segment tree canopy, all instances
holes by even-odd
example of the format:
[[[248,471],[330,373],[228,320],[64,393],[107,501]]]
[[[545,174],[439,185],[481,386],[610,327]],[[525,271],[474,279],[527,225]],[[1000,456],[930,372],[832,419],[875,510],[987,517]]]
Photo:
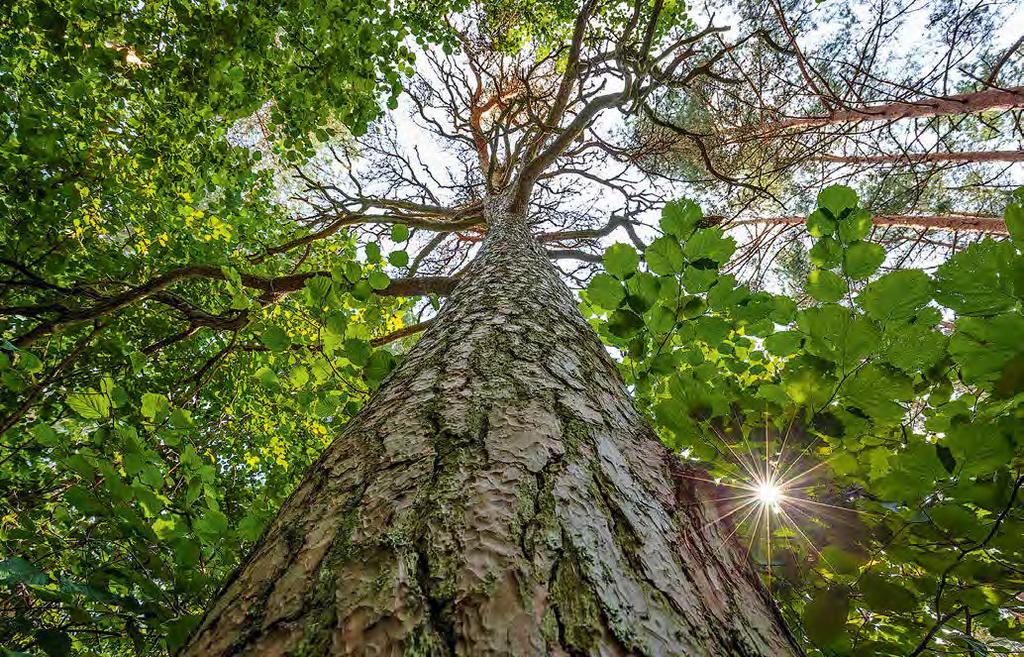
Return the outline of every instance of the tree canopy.
[[[778,87],[761,90],[779,103],[756,120],[814,121],[841,111],[959,93],[1010,93],[1010,106],[933,120],[921,132],[942,131],[940,151],[1011,142],[1020,126],[1020,46],[984,53],[960,88],[938,89],[935,75],[881,82],[862,71],[854,94],[823,63],[850,41],[846,30],[816,54],[800,48],[791,20],[829,22],[847,3],[824,2],[821,9],[777,4],[767,16],[739,4],[733,34],[678,3],[296,1],[198,4],[75,0],[67,3],[14,2],[0,19],[0,391],[0,654],[61,655],[173,654],[302,475],[392,371],[452,289],[486,229],[479,209],[490,192],[526,177],[534,233],[579,292],[580,310],[617,357],[623,381],[666,445],[707,472],[700,485],[720,506],[809,655],[1002,654],[1024,646],[1024,433],[1024,191],[1009,192],[1020,164],[986,170],[996,181],[972,198],[960,175],[903,177],[887,170],[906,117],[889,116],[891,131],[843,135],[843,151],[824,148],[838,133],[803,134],[798,157],[851,157],[824,176],[762,186],[795,199],[785,214],[797,248],[787,272],[745,278],[744,263],[778,251],[764,240],[740,245],[722,213],[746,204],[747,164],[728,171],[724,206],[689,171],[721,181],[720,157],[672,153],[644,142],[661,122],[696,130],[746,131],[758,102],[730,77],[735,70],[784,71]],[[935,222],[895,242],[879,231],[887,216],[949,216],[949,197],[1002,227],[962,236],[964,223]],[[969,51],[991,23],[966,21],[945,52]],[[949,248],[907,260],[931,241]]]

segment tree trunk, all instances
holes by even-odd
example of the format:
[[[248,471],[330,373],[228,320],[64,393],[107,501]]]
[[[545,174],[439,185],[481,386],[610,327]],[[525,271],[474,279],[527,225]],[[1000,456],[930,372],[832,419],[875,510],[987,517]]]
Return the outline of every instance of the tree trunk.
[[[489,232],[481,251],[427,332],[310,471],[238,571],[225,585],[182,654],[189,657],[235,655],[614,656],[618,655],[781,656],[801,654],[739,547],[730,541],[708,489],[698,490],[679,458],[663,447],[633,407],[613,363],[523,220],[492,206],[488,211]]]
[[[839,123],[889,121],[911,118],[967,114],[989,111],[1002,111],[1024,107],[1024,87],[1015,87],[1004,90],[992,88],[977,92],[943,97],[926,97],[915,101],[878,104],[837,110],[821,116],[791,118],[757,126],[752,126],[744,131],[764,135],[791,128],[820,126]]]
[[[1024,150],[1003,150],[1001,151],[977,151],[887,154],[877,155],[823,155],[811,159],[815,161],[848,164],[866,164],[907,163],[905,164],[932,162],[976,163],[983,162],[1017,162],[1024,161]]]

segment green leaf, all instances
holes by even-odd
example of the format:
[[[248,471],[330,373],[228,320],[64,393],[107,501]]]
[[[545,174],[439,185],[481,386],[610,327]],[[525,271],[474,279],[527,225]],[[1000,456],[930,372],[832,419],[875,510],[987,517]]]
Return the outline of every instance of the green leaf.
[[[834,217],[839,217],[844,210],[855,208],[857,206],[858,198],[854,190],[849,187],[842,185],[832,185],[822,190],[817,197],[818,206],[828,209]]]
[[[849,600],[845,591],[836,589],[815,592],[813,599],[804,607],[803,616],[804,627],[809,638],[816,644],[820,646],[827,646],[836,640],[844,633],[846,621],[849,611]]]
[[[951,427],[943,441],[943,445],[947,446],[961,468],[960,475],[966,477],[990,473],[1008,464],[1013,456],[1013,445],[1012,438],[1008,436],[995,424],[978,422],[971,423],[958,423]]]
[[[368,301],[372,296],[373,292],[373,288],[367,280],[360,280],[353,285],[351,292],[352,297],[360,301]],[[372,277],[375,273],[383,273],[381,272],[371,272],[370,276]],[[376,282],[380,283],[379,276]]]
[[[684,255],[678,241],[673,237],[664,236],[655,240],[646,248],[645,257],[651,272],[660,275],[678,274],[682,271],[684,263]]]
[[[307,300],[312,306],[319,307],[327,304],[332,290],[332,282],[329,276],[315,276],[304,281],[304,287]]]
[[[386,289],[390,283],[390,279],[385,272],[379,270],[375,270],[370,272],[367,278],[370,288],[377,291]]]
[[[897,499],[914,502],[922,496],[930,494],[936,486],[936,482],[944,478],[947,474],[943,465],[939,460],[933,445],[917,438],[902,450],[895,453],[890,460],[892,472],[886,480],[895,487],[891,494],[895,494]]]
[[[18,369],[26,373],[31,374],[40,372],[44,366],[42,362],[34,353],[27,351],[19,351],[16,365]]]
[[[345,336],[348,324],[348,317],[343,311],[335,311],[325,317],[325,327],[329,333],[338,336]]]
[[[703,218],[703,212],[698,205],[688,199],[667,202],[662,211],[660,226],[664,232],[675,237],[681,241],[686,239]]]
[[[374,350],[365,365],[364,371],[368,380],[374,385],[378,384],[381,381],[389,374],[396,364],[394,357],[389,351],[382,349]]]
[[[842,394],[848,406],[857,408],[866,413],[879,425],[896,424],[902,419],[906,411],[901,402],[907,402],[913,399],[913,388],[909,379],[900,374],[873,364],[868,364],[860,369],[844,383]]]
[[[861,316],[851,314],[850,310],[835,304],[828,304],[817,308],[810,308],[799,313],[797,319],[798,326],[808,337],[804,348],[811,354],[838,364],[845,372],[879,346],[879,335],[871,323]]]
[[[829,545],[821,549],[821,555],[827,566],[834,572],[838,574],[849,575],[854,575],[858,573],[861,565],[866,561],[862,556],[843,549],[836,545]]]
[[[735,240],[730,237],[724,237],[722,229],[712,228],[699,230],[692,235],[686,243],[684,251],[687,258],[691,261],[706,259],[712,260],[720,265],[725,263],[735,250],[736,246]]]
[[[807,226],[809,234],[814,237],[827,237],[835,234],[837,227],[837,223],[820,210],[816,210],[807,217]]]
[[[831,237],[821,237],[809,251],[808,256],[812,264],[820,268],[827,269],[837,266],[842,260],[843,254],[843,250],[841,244]]]
[[[289,380],[293,388],[300,389],[304,387],[308,383],[310,376],[309,371],[305,366],[299,365],[293,369],[289,377]]]
[[[290,346],[291,342],[289,336],[284,330],[277,326],[271,326],[264,331],[260,338],[264,345],[275,352],[280,352],[284,351]]]
[[[173,655],[183,646],[193,629],[202,618],[198,615],[188,615],[170,621],[166,626],[166,635],[167,651]]]
[[[870,213],[863,209],[857,209],[839,221],[838,226],[839,236],[843,243],[850,244],[863,239],[870,233],[872,226],[872,218]]]
[[[881,322],[898,321],[909,319],[915,316],[919,310],[930,302],[933,294],[931,281],[924,272],[914,269],[909,269],[891,272],[868,284],[857,298],[857,302],[865,311],[868,316]]]
[[[279,381],[275,372],[270,368],[266,366],[262,366],[255,374],[255,378],[264,386],[269,389],[273,390],[279,387]]]
[[[942,444],[936,442],[936,455],[948,474],[954,474],[956,467],[956,460],[949,448]]]
[[[765,349],[774,355],[782,357],[793,355],[799,351],[802,345],[803,335],[796,331],[784,331],[775,333],[767,337],[764,341]]]
[[[635,272],[640,261],[640,256],[631,246],[621,243],[617,243],[610,246],[605,252],[603,256],[603,262],[606,270],[611,274],[622,280]]]
[[[64,499],[72,506],[84,515],[89,516],[103,514],[106,510],[104,506],[91,492],[80,486],[73,486],[64,493]]]
[[[653,306],[657,301],[660,289],[659,279],[647,272],[641,272],[628,280],[626,284],[628,305],[637,313],[641,314]]]
[[[719,317],[704,316],[693,320],[692,324],[694,328],[695,335],[700,339],[712,346],[720,345],[728,336],[732,330],[732,324],[728,321]]]
[[[853,279],[863,279],[868,277],[876,271],[885,259],[885,251],[882,246],[871,242],[858,241],[850,245],[844,254],[843,271]]]
[[[347,358],[353,363],[358,366],[365,366],[369,360],[372,349],[370,343],[364,340],[351,338],[345,341],[344,346],[344,350]]]
[[[169,403],[167,397],[161,394],[155,393],[143,393],[141,400],[141,411],[142,415],[152,422],[156,420],[158,416],[162,416],[169,411]]]
[[[83,418],[88,419],[102,419],[108,416],[110,409],[110,402],[106,395],[91,389],[77,393],[73,393],[66,398],[66,404]]]
[[[379,245],[375,242],[369,242],[364,247],[364,251],[366,255],[367,262],[373,264],[379,262],[381,258],[381,250]]]
[[[362,268],[357,262],[349,261],[344,264],[343,273],[345,279],[351,283],[355,283],[362,278]]]
[[[397,243],[401,243],[407,241],[410,235],[410,229],[404,224],[394,224],[391,229],[391,240]]]
[[[193,426],[193,422],[191,412],[186,409],[176,408],[171,412],[170,419],[171,425],[176,428],[185,429]]]
[[[35,632],[35,638],[36,644],[45,652],[48,657],[67,657],[71,652],[72,641],[70,636],[66,633],[62,631],[53,629],[45,629]]]
[[[1014,293],[1014,270],[1012,263],[1017,256],[1012,245],[1007,242],[996,242],[987,238],[969,246],[938,267],[935,274],[935,299],[961,315],[983,316],[996,314],[1007,310],[1016,304]]]
[[[625,291],[621,283],[614,277],[608,274],[603,273],[599,273],[592,278],[587,287],[587,295],[591,302],[598,307],[608,310],[613,310],[618,307],[625,296]]]
[[[773,309],[770,314],[771,320],[776,323],[785,325],[790,323],[796,318],[797,306],[795,300],[787,296],[777,295],[772,298],[773,304]]]
[[[643,319],[633,311],[626,309],[618,309],[612,313],[608,321],[608,327],[610,332],[614,335],[621,338],[629,338],[638,333],[644,326]]]
[[[394,251],[389,254],[388,259],[391,265],[401,268],[407,266],[409,262],[409,257],[407,252],[403,250],[397,250],[399,251]]]
[[[938,362],[946,353],[947,337],[940,332],[926,325],[916,323],[912,324],[894,324],[884,335],[882,354],[890,364],[910,374],[926,371]]]
[[[992,383],[998,379],[1006,366],[1013,363],[1017,354],[1024,352],[1024,316],[1014,314],[997,316],[989,318],[964,317],[957,320],[956,329],[949,341],[949,353],[960,367],[962,376],[965,382],[972,385]]]
[[[0,562],[0,585],[5,586],[24,583],[26,584],[41,585],[46,583],[49,579],[46,574],[24,559],[20,557],[11,557]]]
[[[961,505],[952,503],[944,503],[928,509],[928,514],[934,523],[943,530],[955,537],[968,537],[978,534],[982,527],[976,514]]]
[[[649,311],[647,324],[653,332],[660,334],[666,333],[674,327],[676,319],[672,310],[660,304],[655,306]]]
[[[37,424],[30,429],[31,433],[39,443],[45,447],[51,447],[57,445],[60,439],[56,432],[48,424]]]
[[[1020,245],[1024,245],[1024,201],[1016,199],[1007,204],[1004,214],[1004,220],[1008,231],[1014,243]]]
[[[718,280],[718,271],[715,269],[699,269],[696,267],[691,266],[684,269],[682,277],[683,284],[688,291],[694,293],[705,292],[712,288]]]
[[[841,277],[834,273],[826,270],[819,269],[811,272],[808,276],[807,283],[805,288],[808,294],[815,299],[822,302],[832,302],[837,301],[843,297],[848,290],[847,284]]]
[[[861,468],[856,457],[847,451],[840,451],[835,453],[829,461],[830,466],[837,475],[846,476],[856,473]]]
[[[212,509],[207,509],[205,513],[197,520],[192,524],[195,529],[204,539],[212,541],[221,537],[225,534],[229,526],[228,517],[220,511]]]
[[[904,613],[913,610],[917,604],[914,595],[908,590],[898,584],[871,572],[863,574],[858,581],[858,585],[867,606],[874,611]]]

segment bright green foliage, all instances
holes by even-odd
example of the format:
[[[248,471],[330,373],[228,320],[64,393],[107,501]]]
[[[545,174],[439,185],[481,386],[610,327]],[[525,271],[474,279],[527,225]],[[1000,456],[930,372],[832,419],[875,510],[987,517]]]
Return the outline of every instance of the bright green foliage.
[[[841,277],[830,271],[819,269],[811,272],[808,276],[806,290],[814,299],[824,302],[832,302],[840,300],[848,291],[848,284]]]
[[[397,361],[389,351],[371,348],[369,340],[401,326],[409,301],[375,296],[390,281],[379,264],[358,260],[355,241],[341,238],[310,252],[302,270],[321,274],[275,296],[253,285],[247,275],[269,279],[290,273],[294,260],[261,256],[266,248],[294,239],[296,230],[276,203],[268,158],[280,165],[304,161],[319,143],[361,133],[386,101],[392,104],[413,61],[406,38],[432,36],[437,17],[423,8],[377,0],[285,1],[267,4],[96,1],[6,3],[0,21],[0,306],[22,308],[0,317],[0,654],[163,655],[181,643],[205,605],[311,462]],[[14,341],[61,308],[81,309],[81,316],[23,343]],[[197,264],[204,272],[151,289],[144,286],[177,269]],[[122,307],[103,304],[133,290],[141,296]],[[255,134],[265,136],[250,149],[236,145]],[[407,263],[404,250],[388,257],[396,267]],[[407,240],[408,228],[395,225],[393,240]]]
[[[621,243],[617,243],[610,246],[605,252],[603,258],[603,262],[606,270],[611,274],[620,279],[623,279],[633,274],[640,261],[640,257],[632,247]]]
[[[806,289],[818,303],[797,311],[792,299],[750,290],[717,270],[718,259],[692,260],[689,255],[708,251],[700,232],[668,230],[647,252],[636,276],[653,275],[660,288],[657,302],[643,311],[614,293],[585,308],[602,337],[622,352],[621,373],[653,420],[664,442],[727,483],[751,483],[745,468],[765,469],[765,453],[794,480],[785,495],[807,501],[782,501],[780,512],[772,512],[771,536],[756,511],[739,525],[776,598],[813,655],[902,656],[912,654],[942,618],[944,648],[959,654],[1001,654],[1024,642],[1024,604],[1018,596],[1024,585],[1024,377],[1023,255],[1008,241],[983,240],[962,251],[934,271],[900,270],[877,274],[885,252],[867,241],[855,195],[845,187],[825,189],[808,221],[815,265]],[[728,501],[744,491],[722,486],[720,497]],[[664,254],[684,253],[682,266]],[[1010,204],[1008,226],[1019,208]],[[679,239],[677,250],[666,239]]]

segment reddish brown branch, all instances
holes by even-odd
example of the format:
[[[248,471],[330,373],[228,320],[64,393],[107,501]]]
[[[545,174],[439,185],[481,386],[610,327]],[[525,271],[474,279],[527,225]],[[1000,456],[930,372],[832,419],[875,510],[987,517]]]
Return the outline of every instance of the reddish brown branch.
[[[751,127],[749,132],[766,135],[793,128],[821,126],[832,124],[856,122],[891,121],[903,119],[968,114],[989,111],[998,111],[1024,108],[1024,86],[1006,89],[988,89],[978,92],[940,97],[929,97],[913,101],[868,105],[857,108],[837,110],[823,116],[792,118]]]
[[[948,215],[878,215],[873,217],[872,222],[875,227],[903,227],[950,231],[974,232],[998,235],[1008,235],[1005,223],[1001,217],[960,214],[950,214]],[[728,227],[753,224],[794,226],[803,224],[807,221],[803,215],[786,216],[746,219],[729,222]],[[722,217],[708,216],[709,220],[717,219],[722,222]]]
[[[999,151],[974,151],[952,152],[916,153],[870,155],[823,155],[812,159],[823,162],[849,164],[865,164],[943,162],[970,163],[983,162],[1019,162],[1024,161],[1024,150],[1003,150]]]

